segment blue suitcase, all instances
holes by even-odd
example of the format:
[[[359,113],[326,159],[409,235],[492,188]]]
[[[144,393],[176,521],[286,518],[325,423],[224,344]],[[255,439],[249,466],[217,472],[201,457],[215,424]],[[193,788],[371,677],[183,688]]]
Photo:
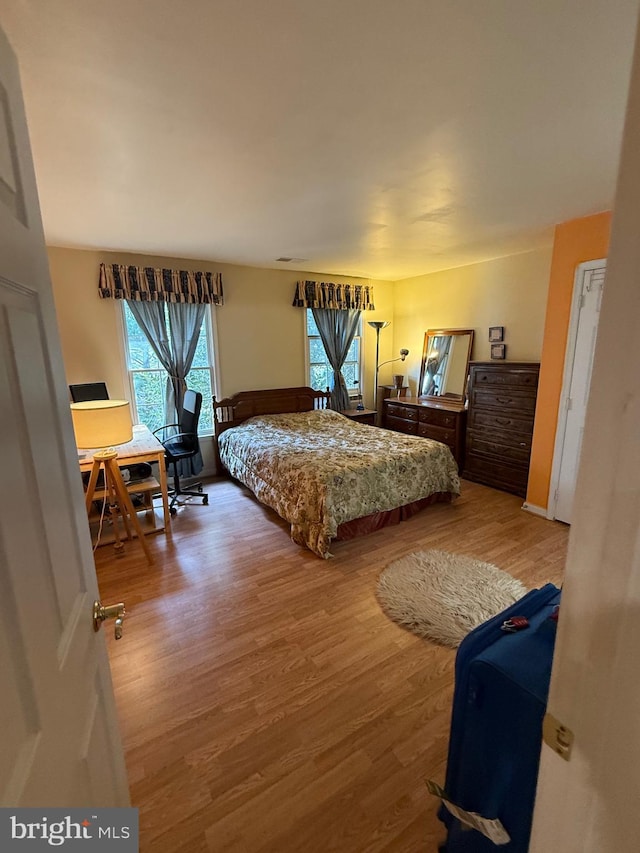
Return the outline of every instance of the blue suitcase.
[[[556,611],[560,601],[560,592],[552,583],[528,593],[514,605],[472,631],[461,643],[456,657],[455,686],[445,787],[446,799],[460,808],[488,819],[499,819],[511,840],[498,845],[479,831],[464,824],[443,805],[438,813],[448,830],[446,843],[440,848],[441,853],[526,853],[529,843],[542,737],[542,724],[547,701],[557,621]],[[530,626],[516,633],[507,633],[500,628],[506,619],[524,615]]]

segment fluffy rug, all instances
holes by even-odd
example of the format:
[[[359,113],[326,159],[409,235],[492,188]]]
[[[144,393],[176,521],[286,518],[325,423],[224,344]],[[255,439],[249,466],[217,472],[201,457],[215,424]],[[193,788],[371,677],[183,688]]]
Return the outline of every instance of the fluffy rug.
[[[495,566],[470,557],[437,550],[415,552],[398,560],[384,569],[378,581],[377,596],[382,609],[391,619],[421,636],[455,648],[468,632],[515,602],[527,592],[527,588],[519,581]]]

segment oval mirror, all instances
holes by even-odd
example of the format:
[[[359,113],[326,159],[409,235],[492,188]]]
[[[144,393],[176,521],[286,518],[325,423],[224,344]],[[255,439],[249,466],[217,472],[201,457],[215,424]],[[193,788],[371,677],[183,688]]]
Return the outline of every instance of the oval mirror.
[[[442,329],[426,331],[418,392],[418,397],[437,398],[464,401],[474,331],[470,329]]]

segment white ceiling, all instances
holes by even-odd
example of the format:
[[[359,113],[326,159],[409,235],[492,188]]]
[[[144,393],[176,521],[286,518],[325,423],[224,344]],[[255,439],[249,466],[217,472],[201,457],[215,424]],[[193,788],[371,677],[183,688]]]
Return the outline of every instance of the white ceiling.
[[[182,0],[0,0],[0,20],[19,58],[47,240],[54,245],[125,250],[278,267],[280,255],[301,259],[286,266],[307,270],[396,279],[549,245],[553,224],[611,207],[639,0]]]

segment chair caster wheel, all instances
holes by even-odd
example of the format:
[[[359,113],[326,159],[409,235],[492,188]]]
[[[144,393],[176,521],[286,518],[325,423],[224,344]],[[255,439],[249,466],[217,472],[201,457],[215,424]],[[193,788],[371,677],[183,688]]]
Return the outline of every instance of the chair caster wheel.
[[[177,510],[175,507],[171,507],[170,510],[170,514],[171,516],[175,516],[177,514]]]
[[[208,505],[209,501],[208,500],[208,496],[206,495],[204,496],[203,497],[203,502],[202,500],[203,505]]]

